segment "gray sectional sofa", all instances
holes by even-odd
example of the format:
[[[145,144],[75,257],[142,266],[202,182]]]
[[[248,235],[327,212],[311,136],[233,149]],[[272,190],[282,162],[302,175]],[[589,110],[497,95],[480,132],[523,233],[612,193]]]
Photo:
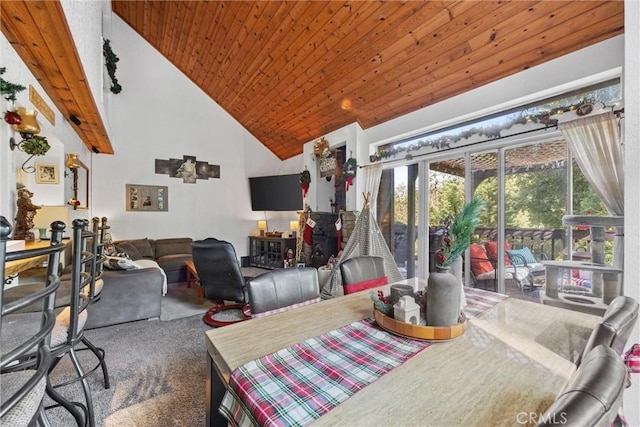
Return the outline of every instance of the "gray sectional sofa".
[[[167,284],[182,282],[186,281],[186,261],[191,259],[191,238],[168,238],[166,239],[139,239],[114,242],[117,251],[127,253],[135,263],[143,268],[128,270],[113,270],[105,269],[103,277],[104,284],[99,300],[89,308],[89,315],[85,328],[90,329],[133,321],[161,317],[161,301],[166,291]],[[69,305],[71,256],[71,245],[68,245],[65,255],[65,270],[62,276],[63,281],[56,294],[56,307]],[[28,283],[5,290],[4,302],[12,301],[27,293],[33,292],[34,287],[41,287],[43,278],[31,277],[24,280]],[[22,311],[33,311],[33,307],[29,306]],[[30,280],[36,283],[29,284]]]
[[[186,261],[191,260],[191,238],[143,239],[114,241],[114,245],[118,253],[126,252],[132,260],[144,268],[131,270],[111,270],[105,269],[103,277],[104,285],[101,295],[100,301],[91,306],[86,329],[94,328],[132,321],[158,317],[161,313],[161,299],[166,292],[167,284],[186,282]]]

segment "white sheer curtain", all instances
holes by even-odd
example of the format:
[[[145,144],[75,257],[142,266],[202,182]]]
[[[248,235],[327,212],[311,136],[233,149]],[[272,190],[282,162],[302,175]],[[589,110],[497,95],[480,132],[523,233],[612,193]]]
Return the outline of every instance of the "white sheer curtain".
[[[611,112],[595,116],[583,118],[559,124],[559,128],[567,140],[579,166],[583,173],[605,204],[610,214],[620,216],[624,216],[624,191],[623,150],[620,139],[616,116]]]
[[[371,204],[371,209],[373,214],[375,214],[375,209],[377,197],[381,180],[383,166],[382,163],[373,163],[375,164],[368,165],[363,168],[364,192],[365,195],[370,194],[368,199]]]
[[[604,203],[611,216],[624,216],[624,155],[619,133],[618,123],[612,111],[603,114],[583,118],[559,124],[559,128],[566,139],[582,172]],[[624,232],[622,227],[616,227],[616,233],[614,241],[613,266],[623,268]],[[622,285],[619,292],[622,293]]]

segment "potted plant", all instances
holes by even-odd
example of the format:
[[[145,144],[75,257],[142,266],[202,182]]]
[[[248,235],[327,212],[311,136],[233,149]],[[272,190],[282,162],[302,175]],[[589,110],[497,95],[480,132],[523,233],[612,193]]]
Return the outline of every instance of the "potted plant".
[[[24,152],[33,156],[38,156],[45,155],[49,151],[50,147],[47,140],[44,136],[35,135],[23,140],[21,144],[21,148]]]

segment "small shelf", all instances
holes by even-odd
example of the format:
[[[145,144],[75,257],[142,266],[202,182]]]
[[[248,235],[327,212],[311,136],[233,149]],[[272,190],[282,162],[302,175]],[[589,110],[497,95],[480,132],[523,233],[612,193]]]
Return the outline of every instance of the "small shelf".
[[[295,253],[296,247],[296,238],[287,238],[260,236],[249,236],[250,243],[249,248],[249,260],[250,266],[254,267],[270,269],[283,268],[287,250],[292,249]]]

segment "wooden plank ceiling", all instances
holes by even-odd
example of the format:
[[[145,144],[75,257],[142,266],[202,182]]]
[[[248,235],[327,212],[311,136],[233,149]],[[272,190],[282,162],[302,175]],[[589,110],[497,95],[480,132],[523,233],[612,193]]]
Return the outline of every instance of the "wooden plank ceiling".
[[[113,154],[113,149],[93,96],[87,82],[86,76],[75,47],[61,4],[57,1],[0,1],[0,19],[2,32],[67,121],[68,121],[90,151]],[[75,116],[80,122],[79,126],[71,121],[70,116]]]
[[[114,1],[112,10],[126,22],[282,160],[302,153],[302,144],[356,121],[365,129],[622,33],[624,20],[622,1],[413,1],[406,2],[352,1]]]
[[[356,121],[365,129],[622,33],[624,29],[624,5],[622,1],[386,1],[112,1],[112,10],[282,160],[301,153],[303,144]],[[86,145],[104,152],[112,151],[77,56],[58,1],[2,1],[2,30],[64,115],[80,117],[82,124],[78,130]]]

